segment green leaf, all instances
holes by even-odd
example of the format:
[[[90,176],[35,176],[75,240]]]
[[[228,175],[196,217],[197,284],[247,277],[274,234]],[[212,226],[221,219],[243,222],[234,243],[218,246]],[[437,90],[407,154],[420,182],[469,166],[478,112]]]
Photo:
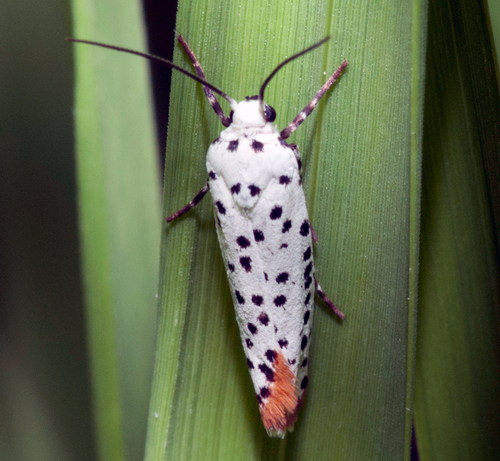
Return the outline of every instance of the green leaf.
[[[87,314],[88,334],[98,445],[101,460],[139,459],[143,453],[154,352],[160,214],[158,172],[147,63],[126,55],[78,43],[75,47],[75,110],[81,241]],[[72,6],[74,36],[144,50],[140,2],[130,2],[74,0]]]
[[[283,441],[270,439],[263,429],[239,337],[227,281],[214,230],[212,206],[208,197],[192,212],[164,228],[160,268],[160,325],[146,451],[147,460],[172,459],[402,459],[409,448],[411,392],[414,346],[414,316],[418,230],[420,136],[412,132],[421,125],[425,7],[395,1],[346,3],[316,0],[306,2],[179,2],[177,32],[183,35],[203,65],[208,80],[236,99],[255,94],[266,76],[280,61],[330,34],[331,40],[324,46],[283,68],[266,89],[266,101],[278,111],[277,125],[284,128],[307,103],[345,57],[350,64],[340,80],[289,141],[298,143],[303,160],[304,182],[311,220],[320,240],[315,249],[317,278],[347,319],[337,322],[330,311],[318,301],[311,353],[310,386],[294,432]],[[168,216],[189,202],[206,182],[205,152],[222,127],[206,101],[201,86],[175,72],[172,87],[164,192],[164,216]],[[176,44],[175,62],[190,70],[190,62]]]
[[[424,132],[421,262],[420,267],[418,334],[415,397],[415,421],[420,460],[463,460],[498,459],[500,434],[499,311],[500,304],[498,239],[500,228],[500,209],[498,205],[498,192],[500,188],[500,102],[495,59],[484,4],[460,1],[450,4],[436,2],[430,5]]]

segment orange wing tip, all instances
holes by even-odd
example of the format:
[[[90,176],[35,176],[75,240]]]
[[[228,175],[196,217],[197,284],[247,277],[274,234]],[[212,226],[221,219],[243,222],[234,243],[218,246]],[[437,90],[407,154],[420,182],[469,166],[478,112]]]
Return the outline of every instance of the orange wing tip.
[[[265,428],[269,436],[284,438],[287,431],[293,431],[294,424],[297,418],[297,413],[300,402],[298,397],[297,380],[295,375],[288,366],[282,353],[279,351],[275,361],[274,381],[269,388],[269,396],[264,400],[260,406],[261,417]]]

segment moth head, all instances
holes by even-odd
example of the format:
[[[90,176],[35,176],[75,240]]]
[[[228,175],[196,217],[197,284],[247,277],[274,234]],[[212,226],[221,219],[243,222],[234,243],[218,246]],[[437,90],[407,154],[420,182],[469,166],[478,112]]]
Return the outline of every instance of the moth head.
[[[268,123],[272,123],[276,118],[276,112],[274,108],[266,104],[261,104],[258,96],[246,97],[245,99],[245,100],[231,104],[232,110],[230,114],[231,124],[236,126],[247,127],[263,127]]]

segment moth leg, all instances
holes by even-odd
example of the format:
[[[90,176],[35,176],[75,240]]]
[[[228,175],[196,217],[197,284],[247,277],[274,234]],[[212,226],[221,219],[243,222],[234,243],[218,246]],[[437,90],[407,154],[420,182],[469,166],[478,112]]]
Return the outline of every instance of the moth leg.
[[[224,127],[228,127],[231,123],[230,117],[226,117],[220,105],[213,92],[209,87],[203,86],[204,91],[207,98],[210,104],[221,121]],[[184,40],[180,34],[177,39],[180,43],[184,49],[189,58],[192,62],[198,76],[206,80],[205,75],[201,66],[195,55],[185,40]]]
[[[208,181],[207,183],[188,204],[178,211],[165,219],[167,222],[171,222],[184,214],[196,206],[203,198],[209,190],[209,186]]]
[[[342,320],[344,318],[344,314],[339,310],[327,296],[325,292],[323,291],[315,277],[315,283],[316,289],[320,297],[334,313],[336,315]]]
[[[315,96],[295,118],[285,129],[281,131],[280,135],[282,139],[288,138],[292,132],[296,130],[300,125],[311,113],[315,107],[318,102],[327,90],[331,87],[333,83],[337,80],[344,69],[348,64],[348,63],[345,59],[334,73],[320,89]]]
[[[311,223],[310,222],[311,236],[312,238],[315,243],[319,242],[317,241],[319,240],[317,235],[314,230]]]

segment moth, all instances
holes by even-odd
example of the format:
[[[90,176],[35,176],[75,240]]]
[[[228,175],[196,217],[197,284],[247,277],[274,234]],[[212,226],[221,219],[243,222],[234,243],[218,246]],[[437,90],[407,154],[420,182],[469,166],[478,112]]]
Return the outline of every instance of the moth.
[[[344,61],[305,107],[285,129],[279,131],[273,123],[276,117],[275,109],[264,102],[264,91],[271,80],[283,66],[325,43],[328,37],[292,56],[278,65],[264,81],[258,94],[238,102],[207,81],[200,63],[184,39],[179,35],[178,40],[193,64],[197,76],[162,58],[135,51],[96,42],[73,39],[69,40],[104,47],[139,55],[164,64],[179,71],[202,84],[208,101],[225,128],[209,147],[206,162],[208,177],[207,182],[191,202],[165,220],[170,223],[196,206],[210,190],[213,199],[216,230],[228,279],[242,342],[255,391],[263,424],[269,436],[284,437],[287,431],[292,431],[308,384],[308,362],[315,291],[341,320],[344,316],[327,296],[316,280],[313,259],[313,243],[317,238],[309,220],[302,183],[300,154],[296,144],[288,144],[286,140],[310,114],[320,99],[339,77],[348,63]],[[227,117],[215,96],[214,91],[230,103],[231,112]]]

